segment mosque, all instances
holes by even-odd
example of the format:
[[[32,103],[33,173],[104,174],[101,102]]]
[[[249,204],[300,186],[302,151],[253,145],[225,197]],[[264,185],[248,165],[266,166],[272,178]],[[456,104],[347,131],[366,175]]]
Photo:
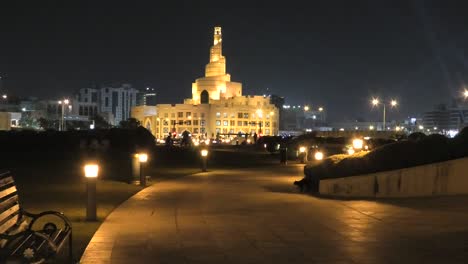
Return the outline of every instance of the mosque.
[[[227,137],[234,137],[240,134],[247,135],[256,133],[260,136],[265,135],[277,135],[279,131],[279,116],[278,109],[272,104],[268,96],[242,95],[242,83],[231,81],[231,75],[226,72],[226,59],[222,53],[222,38],[221,27],[215,27],[213,45],[210,49],[210,59],[205,68],[205,76],[197,79],[192,84],[192,98],[185,99],[182,104],[159,104],[155,106],[137,106],[132,109],[132,116],[140,121],[156,138],[161,139],[172,133],[179,135],[185,131],[202,138]]]

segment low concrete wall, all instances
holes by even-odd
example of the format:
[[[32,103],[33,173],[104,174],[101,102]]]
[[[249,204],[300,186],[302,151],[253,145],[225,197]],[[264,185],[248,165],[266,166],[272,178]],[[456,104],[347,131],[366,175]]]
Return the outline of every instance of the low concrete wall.
[[[440,195],[468,194],[468,158],[454,160],[414,167],[359,176],[322,180],[320,181],[319,190],[320,194],[337,196],[342,197],[359,197],[363,198],[384,197],[410,197]]]
[[[8,112],[0,112],[0,130],[10,130],[11,128],[11,114]]]

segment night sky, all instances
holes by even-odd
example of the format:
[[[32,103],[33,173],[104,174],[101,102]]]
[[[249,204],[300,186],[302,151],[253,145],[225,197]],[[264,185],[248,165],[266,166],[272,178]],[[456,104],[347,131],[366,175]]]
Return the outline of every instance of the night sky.
[[[124,3],[95,1],[86,5],[84,1],[3,1],[0,10],[0,74],[4,77],[3,88],[17,95],[50,98],[72,95],[77,89],[95,83],[130,82],[139,89],[148,86],[156,88],[161,103],[178,103],[191,95],[191,82],[203,75],[212,41],[213,27],[220,24],[223,31],[223,52],[227,59],[227,69],[234,81],[243,82],[244,94],[264,94],[268,88],[270,92],[284,96],[289,104],[308,104],[326,106],[331,120],[380,119],[380,112],[370,107],[369,100],[373,96],[399,99],[400,107],[389,112],[388,119],[401,118],[431,110],[435,104],[450,101],[451,97],[458,96],[468,78],[467,48],[468,44],[468,4],[464,1],[424,1],[420,0],[386,1],[344,1],[281,1],[276,5],[269,1],[146,1],[128,1]]]

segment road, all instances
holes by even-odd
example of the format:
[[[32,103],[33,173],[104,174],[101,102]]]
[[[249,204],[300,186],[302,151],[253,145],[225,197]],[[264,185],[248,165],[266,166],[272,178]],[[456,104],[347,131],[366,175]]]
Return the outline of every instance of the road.
[[[176,179],[158,182],[137,194],[111,213],[94,236],[83,256],[82,263],[468,263],[468,196],[423,199],[385,200],[376,201],[327,199],[299,193],[292,182],[301,178],[302,166],[290,165],[284,167],[265,168],[230,170],[218,170],[191,175]]]

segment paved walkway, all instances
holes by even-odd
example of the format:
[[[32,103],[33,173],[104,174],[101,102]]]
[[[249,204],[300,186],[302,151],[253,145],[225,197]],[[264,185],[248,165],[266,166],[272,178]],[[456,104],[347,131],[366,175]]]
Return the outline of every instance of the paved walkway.
[[[468,197],[458,197],[419,199],[377,202],[371,201],[346,201],[323,199],[298,193],[292,184],[302,172],[302,166],[289,166],[269,171],[262,169],[219,171],[198,174],[156,184],[140,192],[117,208],[100,227],[88,246],[82,259],[82,263],[468,263]]]

